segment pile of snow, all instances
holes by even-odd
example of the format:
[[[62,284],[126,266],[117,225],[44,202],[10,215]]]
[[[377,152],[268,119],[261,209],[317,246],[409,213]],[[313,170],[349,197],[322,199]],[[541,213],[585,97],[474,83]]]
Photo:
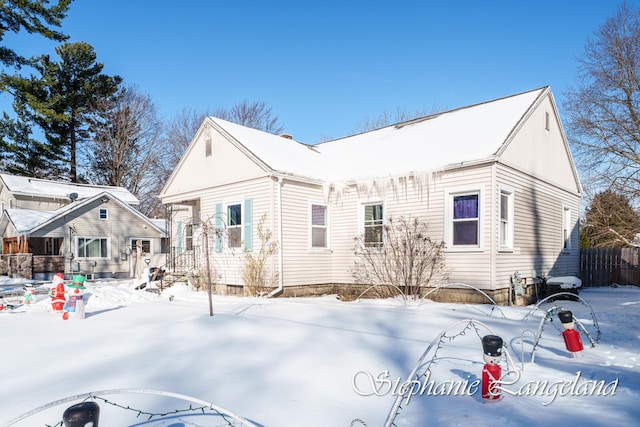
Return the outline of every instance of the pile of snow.
[[[3,372],[0,393],[0,426],[34,409],[67,397],[107,390],[123,390],[122,394],[109,394],[95,398],[101,409],[100,424],[115,426],[162,426],[239,425],[206,410],[188,411],[200,406],[166,396],[136,395],[125,390],[157,390],[194,397],[229,410],[259,426],[383,426],[400,388],[424,351],[445,330],[472,318],[480,328],[453,328],[438,344],[429,379],[436,385],[465,380],[468,385],[481,378],[482,352],[479,336],[489,330],[503,338],[519,376],[498,401],[486,401],[478,392],[435,393],[433,388],[411,398],[395,420],[395,425],[480,425],[535,426],[543,424],[594,426],[634,426],[640,418],[640,327],[640,287],[626,286],[582,289],[580,295],[584,302],[561,300],[535,307],[500,307],[437,303],[429,301],[406,303],[394,299],[340,302],[333,295],[319,298],[273,299],[213,295],[214,316],[209,316],[208,295],[178,284],[157,293],[137,289],[134,281],[87,282],[86,319],[64,321],[59,313],[53,313],[47,293],[37,294],[37,303],[0,311]],[[554,306],[571,309],[593,339],[603,333],[594,348],[583,333],[583,357],[572,358],[560,336],[558,320],[545,321],[546,310]],[[15,424],[20,426],[55,425],[72,401],[54,405]],[[603,394],[581,390],[588,382],[609,385]],[[531,362],[532,336],[543,324],[543,331]],[[548,385],[532,393],[531,383]],[[17,297],[6,297],[7,302],[19,302]],[[172,413],[162,418],[155,414]],[[515,368],[505,364],[503,370]]]

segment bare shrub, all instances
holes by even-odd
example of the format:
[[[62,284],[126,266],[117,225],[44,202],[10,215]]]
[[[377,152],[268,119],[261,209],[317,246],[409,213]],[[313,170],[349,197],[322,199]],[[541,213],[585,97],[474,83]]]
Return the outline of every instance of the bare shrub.
[[[427,224],[416,218],[406,218],[401,216],[396,220],[390,217],[382,230],[383,244],[374,246],[366,245],[363,236],[356,237],[354,250],[356,257],[352,271],[352,275],[356,283],[370,286],[367,293],[382,298],[400,295],[405,299],[420,297],[424,287],[431,285],[435,282],[445,280],[447,275],[443,252],[444,242],[435,241],[429,236]]]
[[[263,214],[257,226],[257,235],[260,242],[260,249],[256,252],[244,251],[245,262],[242,269],[242,276],[245,287],[245,294],[256,296],[263,296],[276,284],[278,277],[278,273],[270,273],[267,263],[270,258],[277,252],[278,246],[278,242],[273,239],[272,232],[264,228],[264,223],[266,219],[266,214]]]

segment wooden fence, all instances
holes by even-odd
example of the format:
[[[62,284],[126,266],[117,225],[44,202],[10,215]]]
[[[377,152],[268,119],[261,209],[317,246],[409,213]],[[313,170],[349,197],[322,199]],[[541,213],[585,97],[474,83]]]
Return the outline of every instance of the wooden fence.
[[[593,286],[617,284],[626,285],[640,285],[640,248],[590,248],[590,249],[580,249],[580,277],[584,286]]]

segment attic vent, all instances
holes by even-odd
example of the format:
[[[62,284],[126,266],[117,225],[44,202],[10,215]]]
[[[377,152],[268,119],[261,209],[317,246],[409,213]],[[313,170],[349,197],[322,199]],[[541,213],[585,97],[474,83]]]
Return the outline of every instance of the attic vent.
[[[280,137],[287,139],[293,140],[293,136],[289,134],[283,133],[285,134],[281,134]]]
[[[71,201],[72,202],[73,202],[78,199],[78,194],[74,192],[72,193],[70,193],[69,196],[68,196]]]
[[[443,113],[436,113],[431,115],[423,117],[420,117],[402,122],[395,124],[395,129],[400,129],[404,127],[425,121],[437,118]]]
[[[549,131],[550,129],[550,116],[549,112],[545,112],[545,130]]]

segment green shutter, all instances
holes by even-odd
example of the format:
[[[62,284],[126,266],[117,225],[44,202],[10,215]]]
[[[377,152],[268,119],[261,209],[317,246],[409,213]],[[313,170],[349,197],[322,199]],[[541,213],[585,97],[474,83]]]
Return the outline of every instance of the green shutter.
[[[183,252],[182,244],[183,240],[182,231],[182,221],[177,221],[177,238],[178,236],[177,243],[177,253],[180,254]]]
[[[215,245],[215,252],[221,252],[223,246],[222,233],[224,230],[224,220],[222,210],[222,203],[217,203],[215,206],[215,226],[216,230]]]
[[[252,199],[244,199],[244,216],[243,220],[244,236],[244,249],[247,251],[253,251],[253,218]]]

